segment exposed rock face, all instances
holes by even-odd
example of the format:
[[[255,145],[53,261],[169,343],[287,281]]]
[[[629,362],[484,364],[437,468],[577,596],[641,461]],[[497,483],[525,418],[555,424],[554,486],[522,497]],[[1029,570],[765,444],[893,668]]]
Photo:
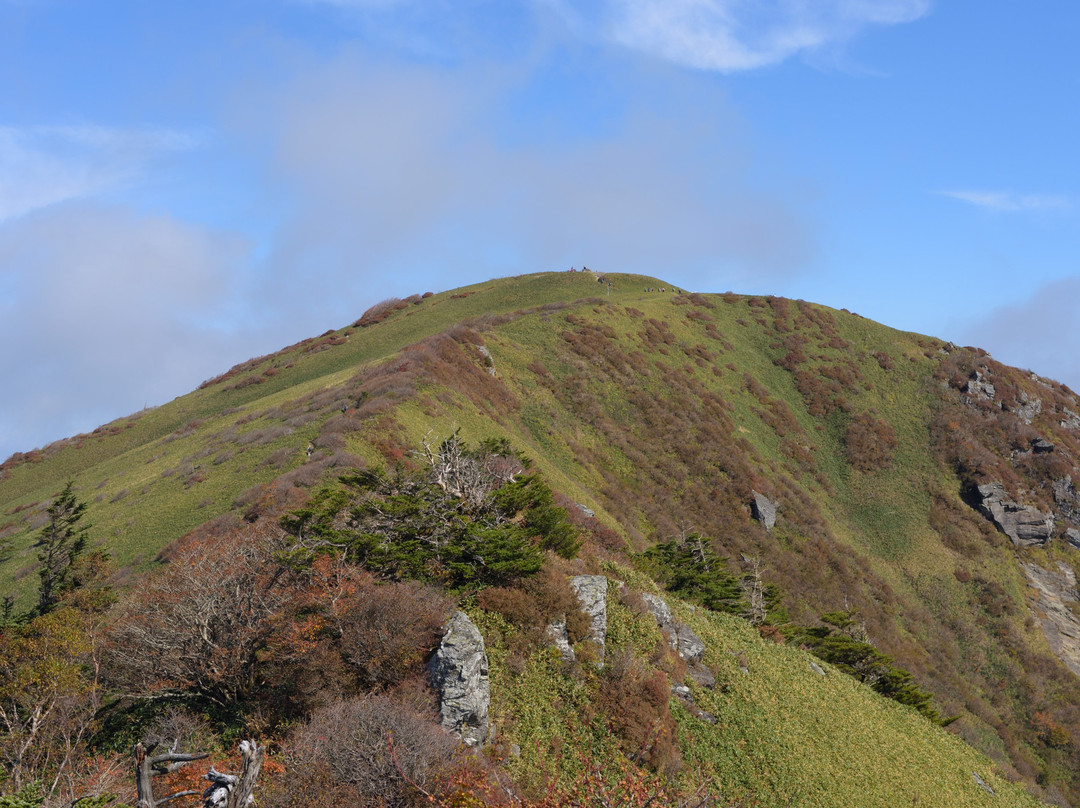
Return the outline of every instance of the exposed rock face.
[[[576,658],[575,653],[569,641],[565,618],[559,618],[551,623],[547,628],[546,633],[548,638],[557,649],[565,662],[573,662]]]
[[[1080,494],[1075,487],[1070,475],[1065,476],[1053,482],[1052,487],[1054,501],[1061,516],[1071,522],[1080,525]]]
[[[962,390],[974,399],[989,401],[994,399],[996,392],[994,385],[988,381],[987,377],[980,371],[976,369]]]
[[[670,647],[677,652],[682,659],[692,663],[700,662],[705,650],[705,645],[689,627],[682,623],[674,620],[668,604],[661,598],[648,593],[643,593],[642,597],[668,641]]]
[[[1022,566],[1030,584],[1037,592],[1036,607],[1042,630],[1052,650],[1075,674],[1080,675],[1080,622],[1067,605],[1078,601],[1076,576],[1068,565],[1058,562],[1056,571],[1047,570],[1033,563],[1023,563]]]
[[[752,512],[753,517],[763,525],[767,530],[771,530],[775,525],[777,513],[777,505],[763,495],[755,491],[753,495]]]
[[[1030,425],[1034,419],[1041,413],[1042,405],[1041,399],[1029,397],[1026,393],[1022,392],[1019,395],[1019,403],[1010,409],[1016,416],[1026,424]]]
[[[702,687],[711,688],[715,685],[715,678],[711,671],[701,662],[706,648],[704,642],[686,625],[675,620],[667,603],[660,597],[647,593],[642,593],[642,597],[672,649],[683,659],[688,662],[687,677]]]
[[[1052,534],[1054,523],[1054,515],[1044,513],[1032,506],[1026,506],[1006,500],[1003,486],[996,482],[978,486],[978,493],[981,499],[978,509],[985,516],[990,519],[1018,546],[1044,545]]]
[[[487,740],[490,730],[488,715],[490,702],[489,664],[482,635],[465,613],[458,610],[450,619],[439,647],[430,664],[431,679],[439,695],[442,726],[460,737],[467,746],[481,745]]]
[[[1074,528],[1070,528],[1065,531],[1064,536],[1066,542],[1073,547],[1080,550],[1080,531]]]
[[[608,581],[606,577],[598,575],[579,575],[571,578],[569,584],[576,594],[582,610],[590,619],[590,627],[588,639],[598,647],[599,659],[603,661],[606,637],[606,600],[608,585]]]
[[[1080,414],[1077,413],[1067,408],[1063,408],[1064,418],[1058,423],[1061,427],[1072,430],[1080,429]]]

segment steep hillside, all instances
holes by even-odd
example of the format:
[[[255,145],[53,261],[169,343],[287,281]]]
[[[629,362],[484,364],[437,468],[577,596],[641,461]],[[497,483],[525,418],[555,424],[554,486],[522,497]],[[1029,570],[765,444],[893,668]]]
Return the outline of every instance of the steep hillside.
[[[890,329],[857,316],[798,301],[723,294],[689,294],[653,277],[550,273],[492,281],[456,291],[379,304],[349,326],[238,366],[185,397],[43,449],[11,457],[0,468],[0,539],[11,544],[0,577],[16,596],[15,612],[30,608],[37,588],[35,539],[53,498],[69,479],[88,505],[93,539],[111,553],[122,583],[144,572],[188,534],[222,534],[240,524],[271,525],[345,470],[409,464],[425,440],[459,431],[465,440],[503,439],[529,458],[589,536],[580,565],[626,580],[638,552],[698,532],[740,573],[756,564],[766,582],[778,588],[789,624],[814,627],[823,613],[853,609],[860,632],[935,695],[936,710],[956,719],[947,730],[991,758],[1004,778],[1023,780],[1043,797],[1065,805],[1080,799],[1080,695],[1076,576],[1080,539],[1079,400],[1063,386],[996,363],[981,352]],[[705,730],[675,706],[682,746],[730,794],[751,794],[765,804],[981,804],[970,770],[992,779],[985,764],[912,711],[885,702],[844,678],[812,673],[804,651],[767,644],[743,623],[698,612],[682,616],[713,649],[710,665],[726,685],[700,695],[719,722]],[[502,668],[498,631],[491,629],[494,701],[511,699],[523,685],[555,689],[565,705],[589,686],[553,670],[550,653]],[[536,778],[522,706],[504,700],[509,738],[523,750],[506,768]],[[762,676],[727,675],[739,652],[761,661]],[[947,760],[953,768],[928,776],[916,761]],[[481,626],[489,613],[465,603]],[[873,762],[845,769],[853,756]],[[872,783],[875,797],[855,798]]]

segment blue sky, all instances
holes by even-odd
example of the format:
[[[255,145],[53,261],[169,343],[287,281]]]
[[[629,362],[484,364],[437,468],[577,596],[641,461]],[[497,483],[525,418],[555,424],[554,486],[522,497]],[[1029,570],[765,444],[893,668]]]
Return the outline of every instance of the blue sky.
[[[453,287],[497,276],[578,266],[653,274],[690,289],[785,295],[843,307],[889,325],[984,347],[999,359],[1080,388],[1080,171],[1076,153],[1080,114],[1079,6],[1067,0],[1028,3],[925,0],[447,0],[0,0],[0,342],[0,459],[183,394],[234,363],[349,322],[382,298]]]

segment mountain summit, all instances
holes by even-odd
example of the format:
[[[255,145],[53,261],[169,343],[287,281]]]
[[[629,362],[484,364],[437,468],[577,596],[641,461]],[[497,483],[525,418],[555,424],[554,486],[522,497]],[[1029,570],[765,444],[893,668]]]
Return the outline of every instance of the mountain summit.
[[[383,301],[344,327],[234,367],[186,396],[35,451],[14,455],[0,466],[0,579],[13,595],[12,614],[33,608],[40,536],[50,505],[68,481],[87,508],[91,544],[111,555],[116,589],[158,580],[196,547],[212,547],[247,530],[273,535],[279,563],[315,565],[330,546],[367,578],[362,587],[429,587],[454,608],[411,592],[418,610],[483,639],[490,704],[483,722],[458,725],[521,799],[589,777],[596,750],[619,757],[625,787],[661,788],[672,805],[701,789],[734,805],[1032,805],[1017,781],[1043,800],[1066,806],[1080,800],[1080,602],[1075,585],[1080,555],[1080,399],[1064,385],[996,362],[983,351],[891,329],[848,312],[781,298],[688,292],[654,277],[582,271],[499,279],[453,291]],[[220,732],[227,713],[247,728],[327,719],[314,695],[309,712],[282,717],[268,694],[287,666],[284,635],[266,636],[241,695],[170,687],[214,714]],[[337,624],[336,643],[358,628],[323,605],[278,614],[320,616],[312,648]],[[475,503],[439,467],[451,453],[484,483]],[[371,704],[409,677],[349,679]],[[557,601],[553,634],[525,613]],[[172,674],[141,680],[149,695]],[[423,663],[446,656],[429,642]],[[136,615],[122,593],[118,615]]]

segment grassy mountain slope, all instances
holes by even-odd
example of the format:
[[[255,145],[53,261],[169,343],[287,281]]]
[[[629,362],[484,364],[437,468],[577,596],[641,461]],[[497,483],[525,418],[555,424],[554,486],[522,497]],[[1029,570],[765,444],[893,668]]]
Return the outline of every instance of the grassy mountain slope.
[[[799,301],[677,292],[663,281],[639,276],[550,273],[494,281],[371,310],[355,324],[239,366],[185,397],[34,452],[12,456],[0,469],[0,533],[15,549],[0,567],[0,580],[28,606],[36,584],[33,542],[48,503],[69,478],[89,505],[94,537],[132,577],[172,543],[201,525],[261,519],[302,504],[311,489],[346,466],[394,464],[430,434],[505,438],[528,455],[555,490],[595,512],[600,553],[638,550],[692,530],[708,535],[737,570],[746,558],[759,558],[794,621],[811,625],[822,612],[856,608],[871,640],[935,693],[941,713],[960,716],[950,730],[993,759],[1003,775],[1045,785],[1048,799],[1076,798],[1076,746],[1047,740],[1046,720],[1080,739],[1080,684],[1050,649],[1019,561],[1077,569],[1078,552],[1056,538],[1044,547],[1019,549],[965,501],[976,483],[999,480],[1018,501],[1051,510],[1053,482],[1071,474],[1080,443],[1064,425],[1080,405],[1068,389],[997,364],[980,353]],[[728,690],[701,694],[721,723],[706,732],[680,714],[681,731],[730,789],[752,791],[766,804],[905,804],[982,804],[970,769],[989,779],[987,763],[910,711],[885,703],[837,675],[820,680],[796,649],[772,647],[726,618],[688,615],[685,619],[711,644],[715,667],[729,669],[735,648],[761,659],[761,677],[731,677]],[[755,492],[779,505],[777,526],[768,531],[750,515]],[[964,390],[976,370],[996,383],[995,399],[985,400]],[[540,662],[536,678],[536,686],[566,688]],[[1037,436],[1053,442],[1055,451],[1036,457],[1029,444]],[[503,673],[507,700],[523,678]],[[949,760],[929,773],[912,760]],[[1021,406],[1036,398],[1042,407],[1033,417]],[[1058,535],[1069,525],[1059,512]]]

